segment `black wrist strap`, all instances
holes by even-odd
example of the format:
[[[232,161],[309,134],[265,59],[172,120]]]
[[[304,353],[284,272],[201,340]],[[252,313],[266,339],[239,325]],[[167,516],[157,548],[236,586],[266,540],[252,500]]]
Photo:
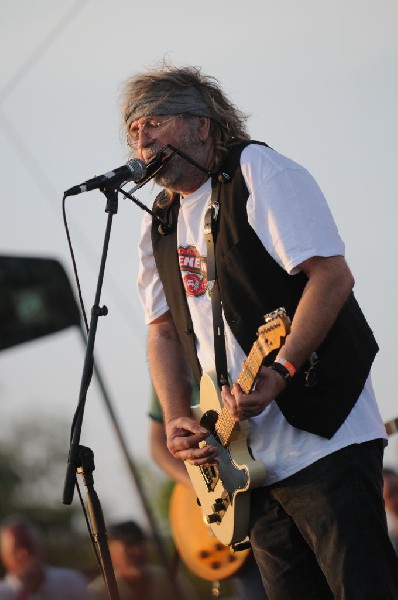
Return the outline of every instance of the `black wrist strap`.
[[[222,306],[219,286],[217,279],[215,257],[215,249],[214,236],[215,226],[217,222],[219,208],[219,204],[213,201],[206,212],[204,227],[204,232],[207,249],[207,288],[211,298],[213,321],[213,331],[215,358],[215,362],[218,384],[220,388],[224,385],[229,383],[228,377],[227,360],[225,342],[224,324],[222,314]]]
[[[285,366],[278,362],[273,362],[269,367],[277,372],[287,381],[291,376],[288,370]]]

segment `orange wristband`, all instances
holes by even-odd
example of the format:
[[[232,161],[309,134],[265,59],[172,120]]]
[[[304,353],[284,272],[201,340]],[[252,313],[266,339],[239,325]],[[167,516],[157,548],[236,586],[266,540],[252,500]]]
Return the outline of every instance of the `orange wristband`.
[[[289,361],[286,359],[277,357],[275,360],[275,362],[279,363],[284,366],[287,370],[291,378],[292,377],[293,377],[297,370],[295,366]]]

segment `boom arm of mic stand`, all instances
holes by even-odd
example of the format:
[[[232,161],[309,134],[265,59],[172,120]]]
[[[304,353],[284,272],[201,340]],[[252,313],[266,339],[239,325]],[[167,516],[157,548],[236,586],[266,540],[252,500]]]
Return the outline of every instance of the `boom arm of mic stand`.
[[[132,192],[137,188],[142,186],[137,186],[128,192],[127,192],[121,188],[118,188],[118,191],[122,193],[125,197],[131,200],[142,209],[152,216],[166,232],[169,232],[170,226],[162,219],[157,215],[154,214],[152,210],[151,210],[144,204],[134,196],[132,196]]]

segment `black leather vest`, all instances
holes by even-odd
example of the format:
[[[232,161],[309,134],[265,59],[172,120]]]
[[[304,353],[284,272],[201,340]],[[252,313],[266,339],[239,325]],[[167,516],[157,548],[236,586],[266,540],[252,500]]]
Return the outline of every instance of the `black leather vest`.
[[[292,319],[307,280],[303,272],[293,276],[287,274],[271,257],[248,222],[246,207],[248,191],[240,169],[240,155],[246,144],[259,142],[249,141],[231,146],[228,156],[221,170],[231,178],[214,177],[212,184],[212,198],[219,200],[220,208],[216,238],[216,263],[225,318],[242,349],[248,354],[256,338],[256,332],[264,320],[264,315],[282,306],[286,308],[287,313]],[[289,382],[286,389],[276,400],[280,410],[291,425],[330,439],[347,417],[359,396],[379,347],[352,293],[321,346],[317,350],[318,361],[309,380],[306,374],[311,365],[305,363]],[[171,233],[164,235],[159,234],[156,219],[153,224],[152,237],[154,256],[167,299],[182,345],[192,367],[195,377],[199,381],[201,373],[195,346],[195,336],[178,265],[176,233],[179,205],[178,200],[166,210],[159,210],[156,200],[153,211],[172,225]]]

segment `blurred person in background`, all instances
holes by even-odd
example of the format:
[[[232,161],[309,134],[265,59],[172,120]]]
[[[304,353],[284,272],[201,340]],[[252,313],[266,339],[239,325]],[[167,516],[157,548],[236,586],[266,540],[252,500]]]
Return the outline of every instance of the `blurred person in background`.
[[[173,586],[167,572],[162,566],[150,562],[148,554],[148,540],[142,528],[135,521],[130,520],[111,524],[107,529],[109,549],[116,579],[120,600],[170,600],[175,598]],[[176,582],[181,592],[181,600],[198,600],[195,591],[186,579],[178,576]],[[94,597],[99,600],[108,600],[108,595],[102,575],[93,581],[89,586],[90,591],[94,593]]]
[[[398,472],[391,468],[384,467],[383,472],[383,493],[385,504],[387,520],[389,535],[396,553],[398,554]]]
[[[0,600],[88,600],[93,598],[87,590],[87,582],[84,576],[76,570],[52,566],[45,562],[43,556],[43,545],[40,533],[32,523],[18,517],[3,522],[0,527],[0,552],[1,560],[6,571],[4,579],[0,581]]]

